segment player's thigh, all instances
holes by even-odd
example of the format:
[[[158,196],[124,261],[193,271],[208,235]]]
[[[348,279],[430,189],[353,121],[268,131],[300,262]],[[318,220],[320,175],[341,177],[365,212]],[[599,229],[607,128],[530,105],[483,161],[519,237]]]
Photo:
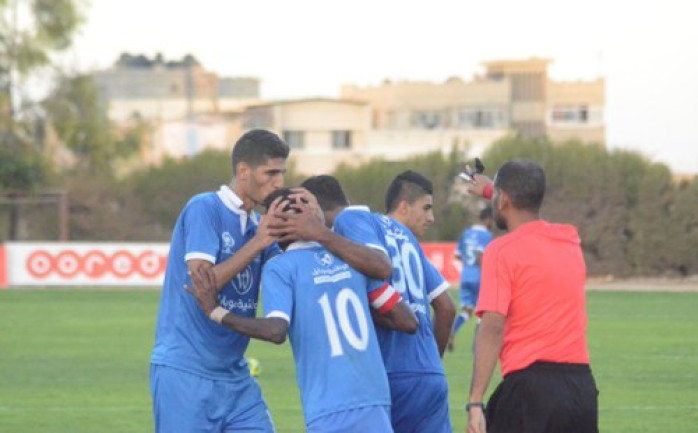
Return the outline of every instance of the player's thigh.
[[[166,433],[179,431],[194,432],[218,432],[222,431],[225,418],[225,409],[220,405],[215,397],[214,381],[202,377],[169,367],[157,365],[151,365],[151,392],[153,400],[153,409],[155,428],[156,433]]]
[[[226,389],[220,391],[228,401],[235,402],[226,418],[224,432],[230,432],[261,433],[272,433],[275,431],[272,419],[265,401],[264,401],[259,384],[252,378],[250,377],[242,381],[233,383],[228,383]]]
[[[359,432],[364,433],[393,433],[390,420],[390,410],[389,406],[367,406],[365,407],[337,412],[324,416],[314,420],[307,425],[307,433],[355,433]]]
[[[479,282],[462,282],[459,292],[459,299],[462,307],[474,308],[477,304],[478,299],[479,295]]]
[[[448,402],[448,385],[445,376],[436,374],[425,374],[423,375],[409,375],[390,378],[391,394],[393,404],[391,409],[392,423],[395,433],[415,433],[419,432],[450,433],[452,429],[450,421]]]

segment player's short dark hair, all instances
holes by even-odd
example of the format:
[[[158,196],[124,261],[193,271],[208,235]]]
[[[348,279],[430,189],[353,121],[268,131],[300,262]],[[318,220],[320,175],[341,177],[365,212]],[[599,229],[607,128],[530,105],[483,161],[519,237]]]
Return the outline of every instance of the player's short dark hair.
[[[328,175],[317,175],[309,178],[302,182],[301,187],[305,188],[316,197],[318,203],[323,211],[332,211],[340,207],[345,207],[349,205],[348,200],[339,182],[335,177]]]
[[[433,195],[433,185],[428,179],[419,173],[411,170],[407,170],[396,177],[389,186],[386,193],[385,200],[386,213],[390,213],[396,209],[398,204],[404,200],[411,204],[420,198],[425,195]]]
[[[544,171],[541,166],[534,162],[525,160],[514,160],[506,163],[498,169],[494,183],[494,187],[499,189],[507,193],[514,207],[521,210],[526,210],[534,212],[538,212],[542,204],[546,188],[546,179]]]
[[[492,212],[492,208],[488,206],[481,210],[479,217],[480,221],[486,221],[493,218]]]
[[[281,210],[286,211],[291,209],[290,207],[291,201],[288,196],[293,193],[290,188],[285,187],[285,188],[276,189],[267,196],[263,201],[262,205],[266,210],[270,207],[273,201],[280,197],[284,200],[288,200],[290,202]]]
[[[238,139],[233,148],[232,153],[232,162],[233,174],[236,173],[237,166],[240,162],[244,162],[248,164],[253,168],[266,163],[268,159],[281,158],[286,159],[289,154],[289,147],[279,136],[270,131],[262,129],[253,129],[245,133]]]

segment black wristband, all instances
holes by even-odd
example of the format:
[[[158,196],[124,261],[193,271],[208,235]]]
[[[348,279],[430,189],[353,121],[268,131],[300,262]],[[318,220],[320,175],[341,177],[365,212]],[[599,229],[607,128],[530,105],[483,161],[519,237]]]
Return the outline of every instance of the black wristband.
[[[482,409],[483,411],[485,408],[485,403],[481,402],[470,402],[465,405],[465,408],[466,412],[469,412],[472,407],[478,407]]]

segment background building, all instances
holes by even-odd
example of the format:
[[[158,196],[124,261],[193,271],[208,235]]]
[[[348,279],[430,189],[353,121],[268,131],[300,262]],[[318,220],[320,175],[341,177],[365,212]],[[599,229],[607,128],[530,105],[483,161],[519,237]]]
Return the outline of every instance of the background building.
[[[451,131],[457,141],[465,131],[510,131],[524,137],[541,138],[547,136],[555,141],[574,139],[601,144],[605,143],[605,129],[603,119],[604,95],[604,81],[600,79],[589,82],[555,82],[548,79],[547,70],[550,60],[533,58],[526,60],[503,60],[483,63],[486,69],[484,76],[477,76],[472,81],[466,82],[458,78],[451,78],[442,83],[420,82],[386,82],[376,87],[343,86],[341,97],[368,101],[372,108],[372,127],[378,130],[402,131],[427,130]]]
[[[484,63],[485,73],[468,81],[455,77],[442,82],[386,81],[375,87],[342,86],[340,99],[318,98],[263,102],[259,96],[259,80],[255,78],[221,78],[205,69],[191,56],[185,56],[181,61],[165,62],[159,54],[153,58],[123,54],[113,67],[96,75],[102,98],[107,102],[110,118],[117,122],[127,122],[135,118],[147,120],[153,127],[151,144],[142,158],[149,163],[157,163],[167,156],[178,157],[195,154],[207,148],[228,149],[240,134],[251,128],[266,128],[281,134],[293,150],[293,158],[299,171],[309,174],[329,172],[341,163],[358,164],[375,157],[397,160],[432,151],[450,152],[454,147],[474,155],[481,154],[491,143],[508,134],[562,141],[573,139],[604,146],[604,79],[584,82],[556,82],[548,78],[547,71],[550,61],[545,59],[503,60]]]

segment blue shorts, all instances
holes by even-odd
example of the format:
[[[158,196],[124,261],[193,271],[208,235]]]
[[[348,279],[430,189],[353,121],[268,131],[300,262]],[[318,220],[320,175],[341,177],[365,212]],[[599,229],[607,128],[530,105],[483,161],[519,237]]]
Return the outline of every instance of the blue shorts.
[[[476,282],[461,282],[459,293],[459,297],[461,306],[462,307],[474,308],[477,304],[479,296],[480,286],[480,281]]]
[[[358,432],[373,433],[393,433],[390,420],[390,406],[367,406],[362,408],[353,409],[332,413],[318,418],[307,424],[307,433],[354,433]]]
[[[151,364],[150,381],[155,427],[155,433],[187,432],[192,433],[225,432],[274,433],[275,431],[271,418],[257,382],[250,377],[235,381],[213,380],[171,367]]]
[[[389,380],[392,400],[392,425],[395,433],[452,433],[452,427],[450,422],[448,400],[448,384],[445,376],[438,374],[423,374],[419,375],[407,374],[394,374],[389,376]]]

